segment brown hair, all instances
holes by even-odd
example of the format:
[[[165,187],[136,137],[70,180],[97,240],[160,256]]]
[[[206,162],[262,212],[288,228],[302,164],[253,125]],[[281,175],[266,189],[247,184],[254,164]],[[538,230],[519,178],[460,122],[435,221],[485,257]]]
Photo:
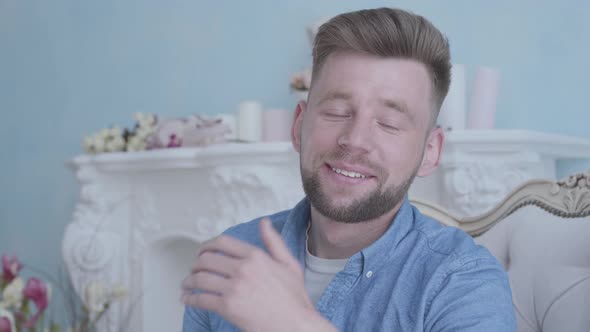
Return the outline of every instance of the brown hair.
[[[448,92],[451,78],[451,68],[449,44],[446,37],[424,17],[400,9],[384,8],[378,8],[345,13],[334,17],[320,27],[314,41],[312,77],[316,77],[329,55],[338,51],[355,51],[385,57],[393,57],[411,59],[423,63],[430,74],[433,85],[435,112],[433,123]]]

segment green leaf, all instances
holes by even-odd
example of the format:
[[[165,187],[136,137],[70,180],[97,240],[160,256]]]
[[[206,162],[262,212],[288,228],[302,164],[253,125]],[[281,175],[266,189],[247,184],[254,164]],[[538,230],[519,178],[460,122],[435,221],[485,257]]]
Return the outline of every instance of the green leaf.
[[[26,298],[23,302],[22,311],[27,317],[30,312],[30,304],[29,306],[30,301],[27,299]]]
[[[50,327],[50,332],[61,332],[61,330],[60,326],[56,324],[52,321]]]

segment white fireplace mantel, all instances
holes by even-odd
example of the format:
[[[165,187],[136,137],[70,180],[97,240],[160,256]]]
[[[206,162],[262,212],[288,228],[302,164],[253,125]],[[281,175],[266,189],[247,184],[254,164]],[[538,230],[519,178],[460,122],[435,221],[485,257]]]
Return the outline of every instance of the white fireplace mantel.
[[[242,144],[234,143],[198,148],[184,148],[128,153],[77,156],[68,162],[81,186],[80,197],[71,222],[67,227],[63,242],[63,256],[76,289],[82,296],[87,283],[96,280],[126,284],[130,292],[129,299],[112,307],[100,326],[101,330],[115,330],[132,309],[127,331],[180,331],[183,307],[178,302],[180,281],[188,272],[199,243],[218,234],[228,227],[256,217],[292,207],[304,196],[300,181],[298,156],[288,142]],[[521,130],[495,130],[491,131],[468,131],[448,133],[440,167],[432,176],[417,179],[411,189],[410,195],[432,201],[464,215],[480,213],[494,205],[516,185],[531,178],[555,178],[556,160],[590,158],[590,140]]]

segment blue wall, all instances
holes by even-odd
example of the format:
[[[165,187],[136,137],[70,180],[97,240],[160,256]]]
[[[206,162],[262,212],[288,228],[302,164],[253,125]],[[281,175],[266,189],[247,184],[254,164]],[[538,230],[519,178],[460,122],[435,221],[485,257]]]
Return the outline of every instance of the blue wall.
[[[390,1],[226,1],[159,1],[141,0],[66,1],[0,0],[0,140],[4,144],[0,158],[0,252],[13,252],[32,265],[53,272],[60,259],[60,242],[64,227],[70,221],[78,189],[72,173],[64,167],[64,161],[81,152],[80,142],[83,136],[111,124],[131,125],[133,112],[153,112],[165,117],[193,113],[232,112],[239,101],[255,98],[267,106],[292,108],[295,101],[288,88],[290,76],[310,64],[310,50],[304,26],[321,18],[364,7],[401,6],[430,18],[450,38],[454,62],[466,64],[473,74],[476,65],[496,65],[502,72],[502,83],[498,105],[497,126],[503,128],[522,128],[590,138],[590,118],[588,106],[590,44],[590,1],[430,1],[414,2]],[[587,162],[561,165],[561,173],[590,168]]]

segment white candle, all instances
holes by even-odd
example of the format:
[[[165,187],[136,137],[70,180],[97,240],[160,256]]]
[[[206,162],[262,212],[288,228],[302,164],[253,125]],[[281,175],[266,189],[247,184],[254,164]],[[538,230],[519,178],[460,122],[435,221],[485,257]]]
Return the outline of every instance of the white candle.
[[[468,129],[492,129],[495,125],[495,120],[496,106],[500,76],[499,71],[493,68],[485,67],[480,67],[477,72],[474,80],[473,91],[470,104],[470,110],[468,118]]]
[[[465,67],[460,64],[453,64],[451,72],[451,82],[448,94],[443,103],[437,122],[444,130],[461,130],[465,129],[465,121],[466,113],[465,109],[466,103],[466,82]]]
[[[245,101],[240,103],[238,107],[237,125],[238,129],[238,139],[249,142],[257,142],[262,140],[262,106],[259,102],[253,101]]]

